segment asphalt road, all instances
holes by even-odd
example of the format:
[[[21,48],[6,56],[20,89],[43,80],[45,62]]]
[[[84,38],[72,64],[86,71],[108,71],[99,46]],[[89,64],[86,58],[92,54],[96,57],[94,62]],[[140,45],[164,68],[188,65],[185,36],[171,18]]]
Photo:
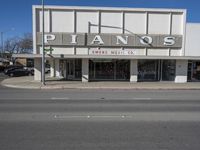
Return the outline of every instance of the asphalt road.
[[[2,72],[0,72],[0,82],[5,79],[9,77]],[[0,83],[0,89],[4,88],[3,85],[2,87]]]
[[[199,150],[200,146],[200,102],[197,100],[188,101],[174,100],[176,101],[158,100],[93,100],[27,100],[17,100],[12,99],[8,100],[0,100],[0,146],[2,150],[56,150],[69,150],[73,149],[82,150],[98,150],[102,149],[111,150],[128,150],[132,149],[141,150],[175,150],[179,149],[184,150]]]
[[[192,91],[188,90],[181,91],[159,90],[94,90],[32,90],[12,89],[0,87],[0,149],[5,150],[85,150],[146,150],[200,150],[200,91],[196,90]]]
[[[4,122],[0,124],[0,128],[1,134],[0,133],[1,146],[0,144],[2,150],[71,150],[123,150],[169,150],[199,150],[199,137],[200,135],[199,130],[200,126],[198,122],[152,122],[140,122],[100,121],[67,121],[63,122],[57,121],[55,122]]]

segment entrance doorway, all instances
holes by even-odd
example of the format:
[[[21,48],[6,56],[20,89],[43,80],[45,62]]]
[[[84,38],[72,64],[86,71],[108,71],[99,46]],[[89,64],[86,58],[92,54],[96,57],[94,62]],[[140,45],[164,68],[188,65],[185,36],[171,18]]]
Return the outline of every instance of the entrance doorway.
[[[162,60],[161,63],[162,67],[161,65],[161,79],[159,80],[164,81],[174,81],[175,79],[176,62],[175,60]]]
[[[81,59],[68,59],[70,60],[66,60],[66,80],[81,80],[81,76],[82,72],[81,65],[82,67]]]
[[[200,61],[189,61],[188,64],[188,81],[192,81],[193,82],[198,81],[199,83],[200,79]]]
[[[158,67],[159,63],[159,60],[139,60],[138,63],[138,81],[157,81],[159,80],[158,75],[159,65]]]
[[[176,62],[175,60],[139,60],[138,63],[138,81],[174,81],[175,78]]]
[[[89,61],[89,76],[90,80],[121,80],[125,81],[130,79],[130,61],[128,60],[123,60],[105,59],[92,59],[90,60]]]

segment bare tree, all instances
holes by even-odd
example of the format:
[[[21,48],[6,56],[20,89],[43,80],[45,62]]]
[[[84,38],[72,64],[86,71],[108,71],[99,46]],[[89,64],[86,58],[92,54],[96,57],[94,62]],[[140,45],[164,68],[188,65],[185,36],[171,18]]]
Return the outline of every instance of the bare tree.
[[[32,45],[32,35],[29,33],[26,34],[25,33],[23,37],[14,37],[6,40],[5,45],[4,43],[5,47],[4,48],[5,52],[11,55],[14,53],[18,54],[21,53],[23,54],[28,53],[32,53],[33,48]]]
[[[19,46],[20,42],[19,37],[15,37],[13,38],[7,39],[4,44],[4,53],[12,55],[14,53],[19,53],[20,47]]]
[[[27,33],[25,34],[24,35],[22,39],[21,39],[19,43],[20,53],[32,53],[33,52],[33,48],[32,44],[33,46],[32,34],[28,33]]]

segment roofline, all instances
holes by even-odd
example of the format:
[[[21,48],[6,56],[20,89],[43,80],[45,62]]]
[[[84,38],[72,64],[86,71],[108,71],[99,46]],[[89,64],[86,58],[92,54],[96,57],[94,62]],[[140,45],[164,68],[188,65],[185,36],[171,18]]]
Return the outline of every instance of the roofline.
[[[188,22],[185,24],[192,25],[200,25],[200,23],[196,22]]]
[[[182,9],[166,8],[139,8],[123,7],[104,7],[96,6],[98,7],[90,6],[66,6],[50,5],[45,5],[45,9],[60,9],[77,10],[88,10],[97,11],[101,10],[108,11],[120,11],[118,10],[125,11],[139,11],[144,12],[142,11],[157,12],[161,12],[159,11],[165,12],[186,13],[187,11],[186,9]],[[42,7],[42,5],[32,5],[33,9],[41,9]]]
[[[125,56],[121,55],[122,56],[109,55],[101,56],[101,57],[98,55],[69,55],[65,54],[61,56],[60,54],[55,54],[49,55],[51,54],[47,54],[44,56],[48,59],[49,58],[58,58],[62,59],[71,58],[76,58],[83,59],[81,58],[98,59],[162,59],[179,60],[200,60],[200,56],[142,56],[136,55],[134,56],[130,55],[131,56],[123,55]],[[21,58],[40,58],[43,56],[40,54],[13,54],[12,57]]]

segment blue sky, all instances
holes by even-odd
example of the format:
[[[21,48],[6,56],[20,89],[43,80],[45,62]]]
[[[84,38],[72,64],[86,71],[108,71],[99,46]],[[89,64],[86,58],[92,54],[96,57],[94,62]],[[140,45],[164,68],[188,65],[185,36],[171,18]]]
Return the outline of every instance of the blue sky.
[[[122,7],[143,8],[180,8],[187,9],[187,22],[195,22],[200,23],[200,0],[45,0],[45,4],[50,5],[55,5],[78,6],[92,6],[115,7]],[[21,36],[25,33],[31,33],[32,31],[32,5],[39,5],[41,4],[41,0],[0,0],[0,33],[1,31],[5,32],[4,35],[4,39],[6,39],[15,36]],[[11,28],[15,28],[14,32],[13,30],[12,32]]]

